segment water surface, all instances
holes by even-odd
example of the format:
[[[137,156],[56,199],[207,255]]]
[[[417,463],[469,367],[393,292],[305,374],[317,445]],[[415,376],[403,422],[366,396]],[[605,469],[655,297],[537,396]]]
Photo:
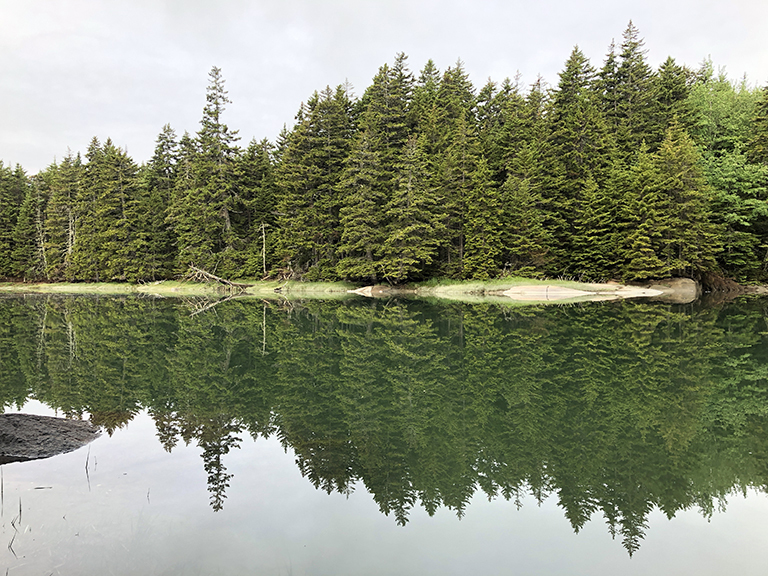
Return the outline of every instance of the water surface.
[[[87,448],[48,459],[3,465],[1,564],[12,574],[535,574],[760,573],[767,558],[768,398],[765,301],[755,300],[705,307],[622,302],[546,308],[354,299],[341,302],[293,302],[229,301],[207,309],[210,302],[136,298],[30,297],[0,299],[0,400],[7,410],[91,418],[105,433]]]

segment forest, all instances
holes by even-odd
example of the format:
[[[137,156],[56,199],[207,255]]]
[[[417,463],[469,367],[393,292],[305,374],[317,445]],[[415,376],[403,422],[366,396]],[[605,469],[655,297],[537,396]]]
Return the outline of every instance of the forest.
[[[744,283],[768,280],[768,88],[732,81],[708,59],[694,70],[669,58],[653,70],[638,29],[630,21],[618,46],[612,42],[599,69],[575,46],[553,87],[540,78],[530,86],[521,86],[520,78],[474,87],[461,61],[441,72],[430,59],[418,74],[410,71],[405,53],[381,67],[358,99],[348,84],[317,91],[300,105],[293,124],[271,142],[266,139],[241,147],[238,132],[228,127],[223,116],[229,101],[221,69],[212,67],[199,130],[179,136],[169,124],[161,129],[152,158],[140,166],[110,139],[93,138],[84,155],[71,152],[36,175],[0,163],[0,277],[20,281],[152,281],[183,276],[192,265],[229,278],[283,278],[400,284],[434,278],[489,279],[506,275],[632,281],[673,276],[729,278]]]

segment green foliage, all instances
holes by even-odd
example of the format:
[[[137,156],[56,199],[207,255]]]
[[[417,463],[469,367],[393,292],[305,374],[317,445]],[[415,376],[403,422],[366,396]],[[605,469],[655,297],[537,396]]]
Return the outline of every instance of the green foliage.
[[[342,230],[341,241],[338,250],[341,258],[336,267],[339,276],[346,279],[376,281],[378,270],[378,257],[383,242],[386,236],[384,208],[388,200],[381,148],[374,130],[366,129],[357,136],[352,152],[346,162],[345,179],[339,184],[344,193],[343,205],[340,211],[340,218]]]
[[[44,227],[45,271],[46,278],[53,280],[71,279],[73,275],[70,269],[72,255],[76,239],[76,224],[78,211],[77,200],[83,170],[83,166],[79,155],[75,156],[70,152],[59,165],[53,164],[40,177],[45,186],[48,197]]]
[[[733,151],[747,141],[751,132],[751,123],[754,117],[755,107],[760,95],[758,91],[750,88],[745,81],[738,83],[731,82],[723,70],[715,74],[712,62],[707,59],[698,74],[698,79],[692,87],[689,98],[695,119],[691,134],[695,141],[708,153],[717,154]]]
[[[489,279],[498,275],[501,265],[502,247],[501,196],[499,189],[492,183],[491,173],[486,160],[481,157],[472,176],[471,186],[468,191],[466,201],[467,210],[464,226],[465,249],[461,276],[468,279]]]
[[[598,107],[597,94],[593,88],[594,72],[588,61],[578,48],[574,48],[564,70],[560,75],[560,81],[548,109],[547,120],[547,135],[544,143],[541,176],[542,195],[546,201],[546,224],[552,235],[553,240],[551,264],[556,272],[569,270],[574,253],[577,249],[574,244],[581,195],[588,185],[602,186],[605,182],[611,150],[603,115]]]
[[[612,134],[621,155],[625,158],[630,158],[644,140],[651,144],[648,136],[655,128],[653,124],[654,107],[653,73],[645,58],[644,42],[635,26],[630,21],[625,31],[618,56],[613,43],[601,72],[599,85],[602,91],[602,106],[608,128]]]
[[[276,171],[276,184],[278,192],[278,252],[283,273],[288,275],[305,276],[307,280],[335,279],[335,267],[338,260],[336,249],[341,236],[339,215],[342,204],[339,189],[344,163],[351,149],[350,139],[353,134],[352,104],[346,91],[340,86],[334,92],[328,88],[321,94],[315,93],[299,111],[296,125],[288,137]]]
[[[707,516],[732,490],[765,489],[767,371],[764,312],[758,301],[744,301],[714,308],[697,306],[680,308],[625,302],[592,306],[509,309],[486,304],[433,306],[417,301],[374,300],[299,304],[287,308],[250,301],[220,302],[215,311],[195,313],[195,302],[130,298],[45,298],[3,299],[0,309],[0,405],[21,405],[32,397],[71,417],[86,413],[109,434],[146,408],[156,424],[159,442],[169,451],[181,441],[200,445],[214,511],[224,508],[227,488],[238,480],[226,470],[227,455],[238,447],[243,434],[275,436],[295,454],[299,470],[319,490],[348,493],[363,484],[382,512],[404,525],[417,505],[432,515],[442,505],[463,516],[474,493],[520,501],[525,494],[540,500],[552,494],[577,532],[598,512],[631,555],[639,549],[654,508],[669,516],[696,506]]]
[[[14,257],[14,253],[17,247],[17,241],[15,233],[20,215],[22,205],[29,193],[29,181],[22,168],[18,165],[14,171],[9,167],[5,167],[0,160],[0,277],[13,277],[18,268],[17,262]],[[28,219],[28,212],[23,217]]]
[[[768,166],[759,164],[749,163],[745,155],[738,150],[717,155],[709,155],[705,158],[704,167],[711,191],[712,221],[720,226],[723,250],[718,259],[720,266],[725,274],[740,281],[751,281],[764,279],[766,271],[764,267],[765,246],[768,240]]]
[[[760,96],[755,105],[751,128],[751,137],[747,145],[749,162],[768,164],[768,85],[762,89]]]
[[[177,182],[169,218],[175,233],[177,244],[177,269],[184,270],[191,264],[218,274],[233,275],[242,266],[244,243],[233,223],[233,215],[242,209],[242,200],[235,176],[237,131],[232,131],[221,121],[226,105],[231,102],[224,87],[224,81],[219,68],[213,67],[209,75],[209,84],[206,91],[206,101],[200,128],[196,136],[194,150],[183,169],[187,171]]]
[[[399,175],[396,188],[386,208],[387,227],[385,240],[381,249],[382,258],[380,264],[383,277],[388,281],[395,284],[424,277],[432,264],[437,260],[439,247],[445,242],[445,222],[447,218],[441,199],[431,182],[424,147],[425,136],[417,138],[413,136],[407,141],[399,162],[396,166]]]
[[[238,135],[222,121],[228,98],[220,68],[211,69],[199,131],[178,138],[168,124],[160,132],[152,159],[141,167],[110,141],[92,141],[84,158],[72,153],[32,178],[0,165],[0,276],[57,280],[158,280],[186,274],[193,264],[225,277],[271,277],[281,279],[402,283],[437,276],[456,278],[503,276],[508,273],[593,278],[649,278],[667,274],[693,276],[715,272],[749,283],[768,278],[768,220],[765,207],[768,89],[754,90],[745,80],[734,83],[707,61],[696,74],[670,57],[654,72],[647,63],[644,41],[631,21],[619,46],[612,44],[599,72],[576,46],[570,54],[553,90],[540,77],[524,92],[519,80],[488,81],[477,93],[461,61],[441,72],[430,59],[415,79],[402,52],[381,68],[358,100],[348,84],[316,92],[301,106],[292,129],[285,127],[274,143],[253,140],[244,150],[237,147]]]

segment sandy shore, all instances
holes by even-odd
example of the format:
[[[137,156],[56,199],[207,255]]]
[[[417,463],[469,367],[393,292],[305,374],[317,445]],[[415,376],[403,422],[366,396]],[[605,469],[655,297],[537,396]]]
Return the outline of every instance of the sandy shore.
[[[252,283],[237,297],[280,298],[339,298],[359,296],[368,297],[421,297],[470,302],[483,301],[533,303],[595,301],[634,298],[648,298],[678,303],[693,302],[700,294],[700,288],[693,280],[681,278],[664,280],[640,285],[624,285],[616,283],[593,284],[568,281],[545,281],[517,278],[484,282],[475,281],[449,282],[436,285],[395,286],[379,285],[356,287],[347,283],[258,281]],[[197,296],[218,297],[234,295],[222,284],[173,281],[161,281],[144,284],[112,283],[44,283],[34,284],[12,283],[0,284],[0,293],[27,294],[35,293],[69,295],[83,294],[115,296],[137,294],[161,297],[192,297]]]

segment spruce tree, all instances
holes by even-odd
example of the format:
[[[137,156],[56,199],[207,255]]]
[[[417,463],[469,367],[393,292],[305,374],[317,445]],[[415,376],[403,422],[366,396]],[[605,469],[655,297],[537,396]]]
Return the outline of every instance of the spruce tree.
[[[605,187],[601,188],[593,179],[588,179],[577,201],[579,207],[574,227],[575,231],[573,242],[574,250],[570,272],[590,280],[604,280],[611,277],[615,269],[616,255],[614,237],[617,225],[615,220],[616,206]]]
[[[384,208],[387,203],[389,195],[387,176],[382,165],[382,147],[378,140],[381,134],[375,132],[373,128],[367,127],[357,137],[352,151],[347,161],[343,179],[339,185],[344,195],[340,216],[342,231],[338,251],[341,258],[336,267],[337,274],[343,278],[355,280],[368,280],[375,284],[378,276],[380,249],[386,237]]]
[[[653,93],[653,106],[654,112],[650,130],[645,137],[646,142],[655,148],[662,142],[666,129],[675,119],[688,131],[695,123],[694,113],[689,100],[691,82],[693,73],[685,67],[678,65],[672,57],[668,57],[651,80],[651,89]]]
[[[501,258],[503,249],[502,240],[501,198],[499,190],[492,181],[492,175],[485,158],[480,157],[471,178],[471,186],[467,189],[466,202],[466,214],[464,222],[465,249],[462,268],[462,277],[470,279],[489,279],[497,276],[501,267]]]
[[[342,176],[344,163],[349,153],[354,130],[352,109],[353,105],[346,90],[339,86],[334,92],[329,87],[321,94],[315,93],[300,109],[295,127],[288,137],[276,169],[276,183],[278,198],[278,255],[281,274],[315,280],[336,278],[337,249],[341,234],[339,215],[342,204],[339,183]]]
[[[701,168],[701,159],[693,141],[679,123],[673,122],[666,131],[665,138],[656,156],[659,178],[659,187],[666,196],[669,213],[663,252],[668,266],[675,274],[688,275],[717,269],[716,256],[721,250],[720,240],[717,227],[712,224],[708,186]]]
[[[232,225],[232,214],[241,209],[241,201],[234,177],[234,167],[238,151],[235,144],[238,139],[236,131],[232,131],[222,122],[226,105],[230,103],[220,68],[213,67],[210,73],[201,125],[195,139],[194,153],[182,169],[188,170],[178,182],[169,219],[177,237],[177,269],[181,271],[192,265],[225,275],[237,275],[243,263],[242,243]]]
[[[645,144],[638,153],[629,173],[624,179],[625,191],[623,220],[627,223],[626,233],[621,239],[619,254],[621,261],[621,272],[624,280],[642,280],[650,278],[662,278],[668,276],[672,270],[671,266],[663,260],[664,238],[670,236],[668,224],[666,220],[670,215],[668,197],[660,188],[659,166]]]
[[[134,276],[141,279],[154,280],[171,277],[176,259],[176,244],[174,236],[167,220],[168,212],[172,203],[178,167],[179,146],[175,132],[167,123],[157,137],[154,153],[148,164],[139,172],[139,185],[130,206],[132,232],[130,249],[136,259],[141,262],[140,266],[128,273],[129,277]]]
[[[59,165],[53,164],[44,172],[42,178],[48,190],[44,227],[45,245],[46,278],[52,280],[72,279],[71,261],[77,237],[78,201],[80,183],[83,173],[83,166],[79,154],[74,156],[70,150]]]
[[[768,84],[762,90],[758,99],[755,105],[751,125],[751,133],[747,147],[747,154],[750,162],[768,165]]]
[[[579,199],[590,181],[601,187],[605,184],[611,150],[602,114],[597,105],[597,95],[593,87],[594,71],[581,51],[575,46],[566,64],[548,110],[547,123],[548,131],[543,151],[542,182],[542,192],[547,204],[547,224],[553,235],[551,273],[573,272],[573,259],[576,248],[573,243],[576,232],[576,219],[581,206]]]
[[[43,223],[45,206],[39,178],[33,177],[27,189],[25,197],[20,209],[13,235],[13,249],[12,253],[13,267],[13,276],[27,280],[43,278],[45,269]]]
[[[647,139],[647,134],[652,131],[654,107],[652,86],[653,72],[646,60],[643,40],[631,20],[624,32],[618,58],[613,43],[601,72],[599,85],[602,91],[602,108],[606,118],[608,129],[612,133],[620,152],[625,159],[629,159],[636,152],[642,141]]]
[[[339,248],[343,257],[336,270],[344,278],[357,279],[369,278],[372,282],[376,281],[381,246],[386,236],[386,219],[385,208],[393,195],[397,180],[397,162],[412,128],[411,124],[412,118],[409,111],[413,89],[413,77],[407,67],[407,57],[400,52],[391,68],[386,65],[382,66],[361,100],[360,127],[340,185],[341,203],[342,242]]]
[[[745,154],[739,150],[717,155],[709,155],[704,158],[703,165],[710,191],[712,222],[720,227],[723,250],[718,258],[719,266],[725,275],[742,282],[761,280],[764,274],[763,265],[766,241],[768,237],[768,165],[748,162]]]
[[[239,157],[237,167],[238,180],[243,199],[243,210],[236,218],[236,225],[245,241],[246,249],[246,258],[243,270],[245,276],[264,276],[275,263],[276,192],[275,187],[274,162],[275,148],[268,140],[264,139],[258,142],[254,139]]]
[[[475,129],[468,119],[469,111],[458,118],[453,132],[450,136],[450,145],[441,156],[440,183],[447,213],[446,229],[445,255],[443,262],[445,272],[452,277],[461,277],[465,252],[465,239],[467,211],[471,189],[474,185],[473,178],[478,165],[481,152]]]
[[[0,277],[9,277],[13,275],[16,267],[13,256],[15,246],[14,235],[22,204],[26,196],[29,185],[28,179],[22,168],[18,164],[15,170],[4,166],[0,160]]]
[[[439,248],[445,237],[445,223],[446,216],[438,191],[432,186],[425,150],[425,136],[417,137],[413,134],[407,142],[397,165],[397,185],[390,200],[385,208],[385,217],[387,222],[386,237],[382,246],[380,267],[382,276],[389,282],[397,284],[410,280],[423,278],[437,258]]]
[[[97,206],[104,189],[106,175],[105,170],[104,153],[100,142],[97,137],[93,137],[85,155],[87,161],[83,169],[82,176],[76,188],[75,199],[75,216],[76,220],[75,237],[71,250],[70,265],[68,269],[68,279],[94,281],[104,281],[100,251],[102,247],[100,243],[99,228],[102,223],[98,221]]]

